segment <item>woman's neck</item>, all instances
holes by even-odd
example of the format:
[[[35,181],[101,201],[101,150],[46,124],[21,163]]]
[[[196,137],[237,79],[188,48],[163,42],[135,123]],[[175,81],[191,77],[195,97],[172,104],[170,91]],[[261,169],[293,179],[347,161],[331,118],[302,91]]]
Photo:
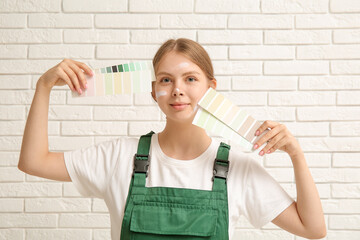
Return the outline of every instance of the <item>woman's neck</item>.
[[[205,130],[197,126],[190,123],[179,123],[171,121],[167,121],[165,128],[162,132],[159,133],[158,138],[159,144],[164,154],[170,157],[177,159],[190,160],[195,158],[199,156],[210,146],[211,142],[211,138],[207,134]]]

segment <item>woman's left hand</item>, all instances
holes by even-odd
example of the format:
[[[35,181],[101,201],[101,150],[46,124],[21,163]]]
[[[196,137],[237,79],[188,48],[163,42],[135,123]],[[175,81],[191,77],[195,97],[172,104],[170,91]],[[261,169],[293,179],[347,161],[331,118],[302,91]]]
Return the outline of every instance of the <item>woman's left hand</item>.
[[[294,156],[298,154],[302,154],[303,152],[298,142],[285,125],[278,122],[274,122],[267,119],[258,129],[259,133],[257,136],[261,135],[266,129],[271,129],[267,133],[258,140],[254,145],[254,149],[255,149],[262,145],[266,142],[268,142],[266,146],[262,150],[259,154],[261,155],[272,153],[278,149],[288,153],[290,157]]]

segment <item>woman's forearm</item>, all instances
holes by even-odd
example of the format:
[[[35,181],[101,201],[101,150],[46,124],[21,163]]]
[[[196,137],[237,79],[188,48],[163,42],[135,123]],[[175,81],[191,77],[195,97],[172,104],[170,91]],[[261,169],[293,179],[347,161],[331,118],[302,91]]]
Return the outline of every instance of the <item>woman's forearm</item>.
[[[305,157],[303,153],[294,156],[290,156],[294,167],[295,179],[296,183],[297,195],[297,210],[303,224],[305,228],[315,232],[326,232],[326,227],[321,203],[319,195],[315,184],[312,177],[309,169],[306,162]]]
[[[35,93],[28,116],[24,132],[18,166],[22,171],[30,173],[32,172],[34,167],[39,166],[40,161],[45,158],[49,151],[48,142],[48,115],[49,101],[51,89],[48,88],[38,82]]]

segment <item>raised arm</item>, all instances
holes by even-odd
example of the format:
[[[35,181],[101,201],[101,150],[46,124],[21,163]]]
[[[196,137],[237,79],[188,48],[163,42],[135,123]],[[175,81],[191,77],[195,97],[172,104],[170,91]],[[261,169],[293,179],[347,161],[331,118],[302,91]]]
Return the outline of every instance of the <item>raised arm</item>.
[[[81,88],[85,89],[86,81],[84,73],[91,75],[92,73],[91,69],[84,64],[70,59],[66,59],[49,70],[41,76],[37,83],[35,93],[28,116],[24,132],[19,160],[18,167],[23,172],[40,177],[62,181],[71,181],[70,177],[65,166],[64,155],[62,152],[49,152],[48,141],[48,113],[50,93],[54,85],[61,86],[67,84],[72,91],[77,90],[80,94]]]

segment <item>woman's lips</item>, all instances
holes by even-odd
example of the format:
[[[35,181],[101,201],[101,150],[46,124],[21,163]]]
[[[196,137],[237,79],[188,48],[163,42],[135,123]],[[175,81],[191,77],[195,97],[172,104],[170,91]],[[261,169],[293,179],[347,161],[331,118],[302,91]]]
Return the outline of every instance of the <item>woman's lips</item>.
[[[182,110],[186,108],[189,104],[170,104],[171,106],[177,110]]]

